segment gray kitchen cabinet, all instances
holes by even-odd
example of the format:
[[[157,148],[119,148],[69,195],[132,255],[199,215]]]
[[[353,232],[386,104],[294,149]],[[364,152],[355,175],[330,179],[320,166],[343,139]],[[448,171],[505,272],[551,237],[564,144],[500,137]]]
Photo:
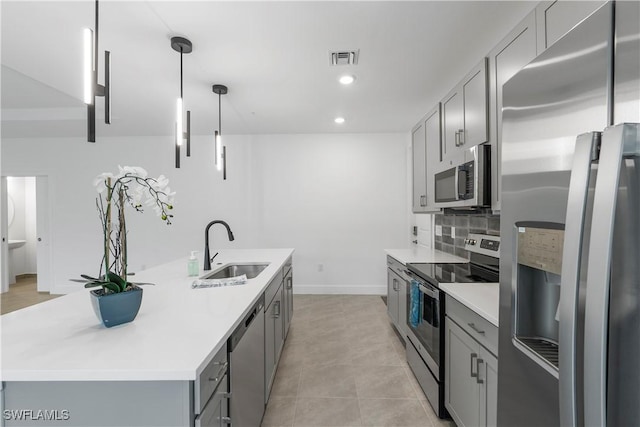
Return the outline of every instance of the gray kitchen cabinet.
[[[480,345],[447,317],[445,323],[446,330],[445,341],[446,345],[445,354],[445,406],[456,423],[459,427],[480,425],[480,388],[477,382],[477,371],[474,378],[474,372]]]
[[[427,190],[426,181],[427,174],[426,167],[426,147],[425,128],[424,121],[422,119],[412,130],[412,162],[413,166],[412,175],[413,176],[412,183],[412,209],[414,213],[425,212],[427,206],[426,199],[426,194]]]
[[[464,150],[488,141],[488,93],[487,58],[483,58],[467,75],[442,101],[442,126],[441,157],[442,161],[459,156]]]
[[[433,179],[436,166],[440,161],[441,127],[441,108],[439,102],[432,110],[421,119],[419,123],[415,125],[412,131],[412,151],[413,173],[413,213],[435,212],[441,210],[435,207],[434,190],[434,183]]]
[[[497,422],[497,394],[498,360],[492,351],[497,351],[497,328],[455,300],[447,296],[447,314],[445,322],[445,405],[458,427],[476,427],[495,426]]]
[[[388,287],[387,292],[387,312],[396,329],[404,339],[406,335],[407,305],[408,279],[405,272],[406,268],[404,264],[387,255],[387,267],[388,278],[387,283]]]
[[[228,403],[227,405],[228,394],[225,387],[219,387],[219,389],[211,398],[200,415],[195,418],[195,427],[222,427],[232,424],[228,415]],[[227,379],[226,375],[221,378],[221,383],[226,384]]]
[[[541,2],[536,6],[537,36],[537,54],[541,53],[548,48],[580,22],[601,6],[606,1],[598,0],[589,0],[585,1],[545,1]]]
[[[387,302],[387,312],[393,323],[393,324],[397,326],[399,321],[399,287],[401,279],[397,274],[392,271],[388,269],[388,279]]]
[[[489,129],[491,149],[491,180],[492,208],[495,212],[501,209],[501,149],[502,137],[501,133],[502,125],[502,90],[503,84],[528,63],[536,57],[536,13],[533,9],[489,54],[489,74],[490,106],[489,110],[490,118],[490,124]]]
[[[272,286],[277,288],[270,303],[265,303],[266,308],[264,313],[265,335],[265,403],[268,401],[270,392],[276,372],[276,369],[284,342],[284,324],[283,301],[283,279],[280,274],[267,288],[269,290]]]
[[[290,325],[293,315],[293,277],[292,262],[290,258],[285,264],[283,268],[284,279],[283,286],[283,294],[284,302],[283,300],[284,322],[284,334],[285,339],[288,333]]]

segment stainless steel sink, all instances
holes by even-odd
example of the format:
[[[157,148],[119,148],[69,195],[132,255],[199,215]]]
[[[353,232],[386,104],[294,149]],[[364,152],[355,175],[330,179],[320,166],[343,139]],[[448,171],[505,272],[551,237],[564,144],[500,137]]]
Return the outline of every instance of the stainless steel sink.
[[[263,270],[269,266],[268,262],[266,264],[230,264],[223,267],[222,268],[202,277],[204,279],[221,279],[239,276],[245,274],[249,280],[258,276]]]

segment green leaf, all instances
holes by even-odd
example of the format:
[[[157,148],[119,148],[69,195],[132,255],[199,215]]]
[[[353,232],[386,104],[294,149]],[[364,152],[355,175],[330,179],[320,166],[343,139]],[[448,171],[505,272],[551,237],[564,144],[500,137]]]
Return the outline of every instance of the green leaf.
[[[100,280],[97,278],[95,278],[85,274],[81,274],[80,277],[81,277],[88,280],[95,281]]]
[[[121,292],[125,291],[127,285],[126,281],[116,274],[110,271],[106,274],[106,278],[111,282],[115,284],[120,288],[119,292]]]
[[[103,287],[110,290],[115,293],[117,293],[121,292],[121,289],[119,285],[115,283],[111,282],[106,282],[102,284]]]
[[[90,288],[94,287],[103,286],[104,282],[97,282],[93,281],[95,282],[89,282],[84,285],[85,288]]]

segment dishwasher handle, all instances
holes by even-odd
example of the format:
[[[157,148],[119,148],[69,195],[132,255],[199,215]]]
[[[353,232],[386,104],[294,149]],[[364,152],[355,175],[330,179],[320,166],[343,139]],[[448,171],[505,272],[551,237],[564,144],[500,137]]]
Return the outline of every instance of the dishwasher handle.
[[[256,319],[257,316],[261,314],[264,307],[264,295],[262,295],[258,301],[254,305],[250,312],[245,317],[241,323],[237,326],[235,330],[229,338],[228,343],[228,351],[232,352],[238,344],[245,333],[253,323]]]

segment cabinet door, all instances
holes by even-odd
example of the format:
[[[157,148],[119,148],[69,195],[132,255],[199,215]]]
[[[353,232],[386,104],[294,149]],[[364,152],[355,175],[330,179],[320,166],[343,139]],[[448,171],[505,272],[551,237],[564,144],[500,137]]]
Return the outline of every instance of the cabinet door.
[[[496,46],[489,56],[490,91],[492,95],[490,99],[490,128],[491,154],[492,210],[501,210],[501,178],[502,110],[503,105],[502,96],[502,91],[504,83],[536,57],[536,31],[535,10],[528,15]]]
[[[276,364],[275,355],[276,354],[275,347],[275,327],[274,316],[275,304],[272,302],[267,308],[264,314],[265,316],[264,322],[265,326],[265,403],[268,401],[270,392],[274,377]]]
[[[398,320],[397,327],[399,332],[402,336],[402,337],[406,342],[407,310],[407,299],[408,285],[407,281],[403,280],[399,280],[398,291]]]
[[[280,290],[274,299],[274,333],[275,355],[275,365],[277,366],[282,349],[284,345],[284,315],[283,310],[284,292],[284,286],[281,286]]]
[[[606,2],[602,0],[588,0],[586,1],[543,1],[536,7],[537,31],[538,47],[537,54],[541,53],[553,44],[580,22]]]
[[[480,426],[486,426],[495,427],[497,424],[497,392],[498,370],[498,360],[487,350],[481,346],[479,357],[477,362],[479,375],[478,380],[481,384],[480,393]]]
[[[195,427],[221,427],[229,424],[227,399],[226,396],[226,386],[221,386],[207,404],[202,412],[195,420]],[[227,379],[226,374],[221,383],[226,383]]]
[[[412,132],[412,152],[413,174],[413,213],[423,212],[426,206],[426,151],[425,128],[422,120],[415,126]]]
[[[284,334],[286,338],[293,315],[293,283],[292,268],[287,274],[284,281],[284,306],[285,318],[284,316],[285,329]]]
[[[483,58],[481,62],[476,66],[462,83],[463,102],[464,110],[463,118],[464,122],[463,130],[459,132],[458,139],[458,145],[466,149],[484,143],[488,141],[488,102],[487,59]]]
[[[389,316],[394,324],[398,326],[398,294],[399,284],[401,280],[394,272],[388,269],[388,281],[387,304],[387,311]]]
[[[454,155],[458,152],[459,140],[459,136],[463,129],[464,122],[463,113],[463,97],[461,91],[461,87],[458,86],[448,94],[442,102],[442,131],[441,154],[441,159],[444,160]]]
[[[425,134],[425,141],[426,159],[425,163],[426,183],[426,190],[425,194],[426,202],[426,211],[432,212],[441,210],[435,206],[434,188],[435,186],[434,175],[441,158],[440,153],[442,132],[441,131],[441,113],[440,102],[430,113],[428,113],[424,122]]]
[[[470,336],[447,317],[445,324],[445,405],[458,427],[480,426],[480,385],[477,380],[477,359],[479,355],[480,345]]]

